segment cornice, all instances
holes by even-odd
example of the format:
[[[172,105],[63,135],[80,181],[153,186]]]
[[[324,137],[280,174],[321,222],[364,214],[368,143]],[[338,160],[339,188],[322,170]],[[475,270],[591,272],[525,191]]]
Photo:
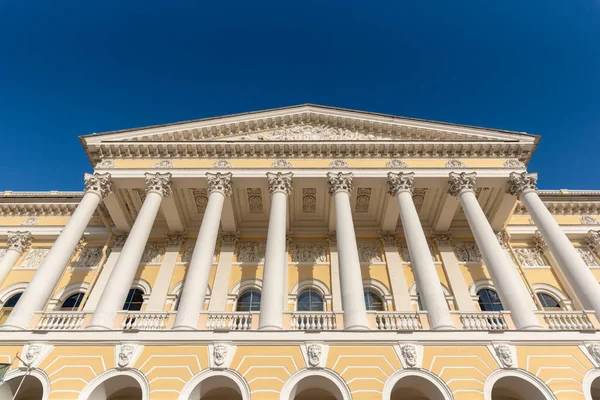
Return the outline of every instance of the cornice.
[[[600,214],[600,198],[596,201],[553,201],[549,201],[542,198],[544,204],[553,215],[575,215],[590,214],[595,215]],[[515,209],[515,215],[527,215],[529,214],[525,206],[520,202]]]
[[[54,198],[83,197],[84,193],[83,191],[64,192],[58,191],[35,191],[21,192],[9,191],[0,192],[0,198],[24,198],[22,197],[33,198],[39,197],[46,198],[50,197]]]

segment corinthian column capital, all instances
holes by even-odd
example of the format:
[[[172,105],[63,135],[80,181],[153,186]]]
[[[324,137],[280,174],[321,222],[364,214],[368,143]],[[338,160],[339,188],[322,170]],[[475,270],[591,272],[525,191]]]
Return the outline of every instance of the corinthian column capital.
[[[414,172],[406,173],[402,172],[398,173],[388,172],[388,193],[393,196],[396,196],[398,193],[406,191],[412,194],[413,190],[414,177],[415,173]]]
[[[217,192],[222,193],[225,197],[231,195],[232,190],[231,185],[232,177],[232,173],[208,173],[206,174],[208,182],[208,193]]]
[[[518,173],[514,172],[510,174],[509,181],[509,188],[506,192],[519,198],[524,194],[530,192],[536,192],[538,190],[536,186],[538,177],[536,173],[526,173],[528,172]]]
[[[443,247],[452,247],[452,236],[450,232],[434,232],[436,233],[432,233],[432,238],[434,242],[438,248]]]
[[[465,191],[469,191],[473,192],[475,187],[476,179],[476,172],[467,173],[465,172],[458,173],[454,172],[450,172],[449,176],[450,180],[449,181],[450,187],[448,191],[451,196],[457,196]]]
[[[187,236],[185,232],[169,232],[167,235],[167,243],[169,247],[180,247],[183,243],[186,240]]]
[[[269,192],[272,196],[275,193],[279,192],[289,195],[292,191],[292,180],[293,174],[292,172],[284,173],[279,172],[275,173],[270,173],[270,172],[266,174],[269,186]]]
[[[171,177],[172,177],[171,173],[145,173],[145,180],[147,187],[146,193],[155,192],[159,194],[163,197],[168,197],[171,193],[171,184],[172,182]]]
[[[353,189],[352,184],[353,173],[350,172],[346,173],[338,172],[340,173],[329,172],[327,175],[329,183],[328,193],[332,196],[339,191],[343,191],[349,193],[351,193]]]
[[[496,237],[502,248],[507,249],[509,248],[510,236],[507,231],[504,229],[496,233]]]
[[[599,255],[600,255],[600,230],[590,230],[586,238],[589,247]]]
[[[535,232],[533,239],[534,244],[538,250],[543,253],[544,252],[548,250],[548,246],[544,239],[539,230]],[[599,239],[600,241],[600,236]]]
[[[102,174],[98,173],[90,174],[86,173],[84,176],[85,187],[84,192],[92,192],[97,194],[103,199],[105,198],[113,192],[113,185],[111,179],[111,175],[108,173],[104,173]]]
[[[380,235],[380,239],[383,245],[386,246],[397,246],[397,242],[398,240],[396,232],[390,231],[386,232],[381,232]]]
[[[8,232],[7,240],[8,248],[14,250],[18,251],[20,253],[24,253],[25,249],[29,247],[32,241],[32,237],[30,231],[14,231],[12,232]]]

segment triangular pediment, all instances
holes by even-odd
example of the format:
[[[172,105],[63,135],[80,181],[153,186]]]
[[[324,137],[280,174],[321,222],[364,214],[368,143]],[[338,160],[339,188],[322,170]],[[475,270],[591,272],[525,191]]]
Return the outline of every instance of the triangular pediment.
[[[218,141],[412,141],[500,141],[533,142],[538,137],[528,134],[415,119],[313,105],[304,105],[242,114],[191,121],[82,136],[82,141],[87,145],[121,142],[163,142]]]

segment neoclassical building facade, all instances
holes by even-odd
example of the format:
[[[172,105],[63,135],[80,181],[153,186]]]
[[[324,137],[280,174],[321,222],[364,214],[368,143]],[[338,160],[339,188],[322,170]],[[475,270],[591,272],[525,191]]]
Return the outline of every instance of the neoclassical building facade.
[[[600,191],[537,190],[537,173],[526,169],[540,138],[534,135],[311,105],[285,108],[90,135],[79,137],[94,169],[83,176],[83,192],[0,192],[0,362],[8,368],[0,388],[0,399],[201,399],[346,400],[352,399],[419,400],[567,400],[600,399]]]

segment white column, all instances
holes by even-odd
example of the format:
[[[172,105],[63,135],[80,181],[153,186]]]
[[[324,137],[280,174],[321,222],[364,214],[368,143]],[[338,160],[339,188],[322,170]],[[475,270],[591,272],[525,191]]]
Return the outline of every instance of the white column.
[[[476,176],[476,172],[468,173],[457,173],[451,172],[449,194],[458,197],[483,258],[502,303],[510,312],[517,329],[539,329],[540,325],[534,312],[530,307],[531,301],[524,283],[513,266],[509,263],[503,250],[475,195],[474,189]]]
[[[384,249],[386,261],[395,311],[412,312],[413,309],[408,286],[404,272],[404,268],[400,257],[396,232],[383,232],[380,236]]]
[[[113,269],[93,315],[91,322],[87,329],[111,329],[117,314],[122,308],[130,289],[139,265],[152,228],[163,198],[171,195],[171,173],[159,174],[146,173],[145,178],[147,187],[146,196],[135,222],[129,234],[118,259]]]
[[[332,312],[343,312],[341,301],[341,294],[340,281],[338,252],[337,247],[337,238],[335,233],[331,233],[327,235],[326,239],[329,245],[330,263],[331,288],[332,296]]]
[[[233,258],[235,247],[238,241],[238,235],[231,233],[225,233],[220,237],[221,244],[218,262],[208,310],[211,311],[222,312],[226,311]]]
[[[65,268],[71,259],[74,251],[99,203],[112,192],[112,186],[109,174],[95,174],[85,174],[85,194],[78,206],[33,277],[22,296],[3,326],[2,329],[26,328],[35,312],[42,310],[55,288]]]
[[[412,198],[414,173],[396,173],[388,172],[388,179],[389,193],[397,199],[399,205],[402,224],[422,304],[426,310],[430,326],[433,330],[448,329],[455,329],[436,268],[432,258],[428,243]]]
[[[91,290],[91,292],[84,306],[83,311],[88,312],[92,312],[95,310],[101,296],[104,291],[109,278],[116,263],[119,257],[126,240],[128,234],[122,233],[114,235],[114,244],[110,253],[100,272],[100,274]]]
[[[16,231],[10,232],[7,233],[7,240],[8,248],[4,256],[0,261],[0,287],[23,253],[30,245],[32,240],[30,231]]]
[[[271,202],[270,215],[267,238],[260,311],[259,330],[282,330],[284,300],[287,292],[287,285],[285,281],[287,264],[286,237],[287,213],[287,204],[288,196],[292,190],[292,172],[284,173],[267,173]]]
[[[329,181],[329,194],[334,197],[339,265],[339,269],[344,326],[345,330],[364,330],[369,329],[364,298],[364,291],[361,271],[350,200],[350,193],[352,189],[352,173],[335,173],[331,172],[327,174]]]
[[[600,286],[590,269],[582,259],[571,242],[537,194],[537,174],[512,172],[509,181],[510,186],[508,192],[518,197],[525,206],[551,251],[565,277],[574,289],[586,310],[594,310],[596,316],[600,319]]]
[[[157,277],[153,287],[145,309],[146,311],[159,312],[163,311],[166,301],[170,285],[182,244],[186,240],[186,235],[181,232],[174,232],[167,235],[167,246],[165,254],[161,263]]]
[[[200,312],[204,310],[205,298],[216,245],[225,197],[231,195],[231,173],[207,173],[209,198],[193,253],[189,264],[179,303],[178,310],[173,329],[197,329]]]
[[[444,267],[458,310],[463,311],[472,312],[476,311],[473,300],[470,294],[465,280],[461,272],[459,262],[454,251],[450,232],[439,232],[432,235],[433,239],[440,253],[440,257]]]

